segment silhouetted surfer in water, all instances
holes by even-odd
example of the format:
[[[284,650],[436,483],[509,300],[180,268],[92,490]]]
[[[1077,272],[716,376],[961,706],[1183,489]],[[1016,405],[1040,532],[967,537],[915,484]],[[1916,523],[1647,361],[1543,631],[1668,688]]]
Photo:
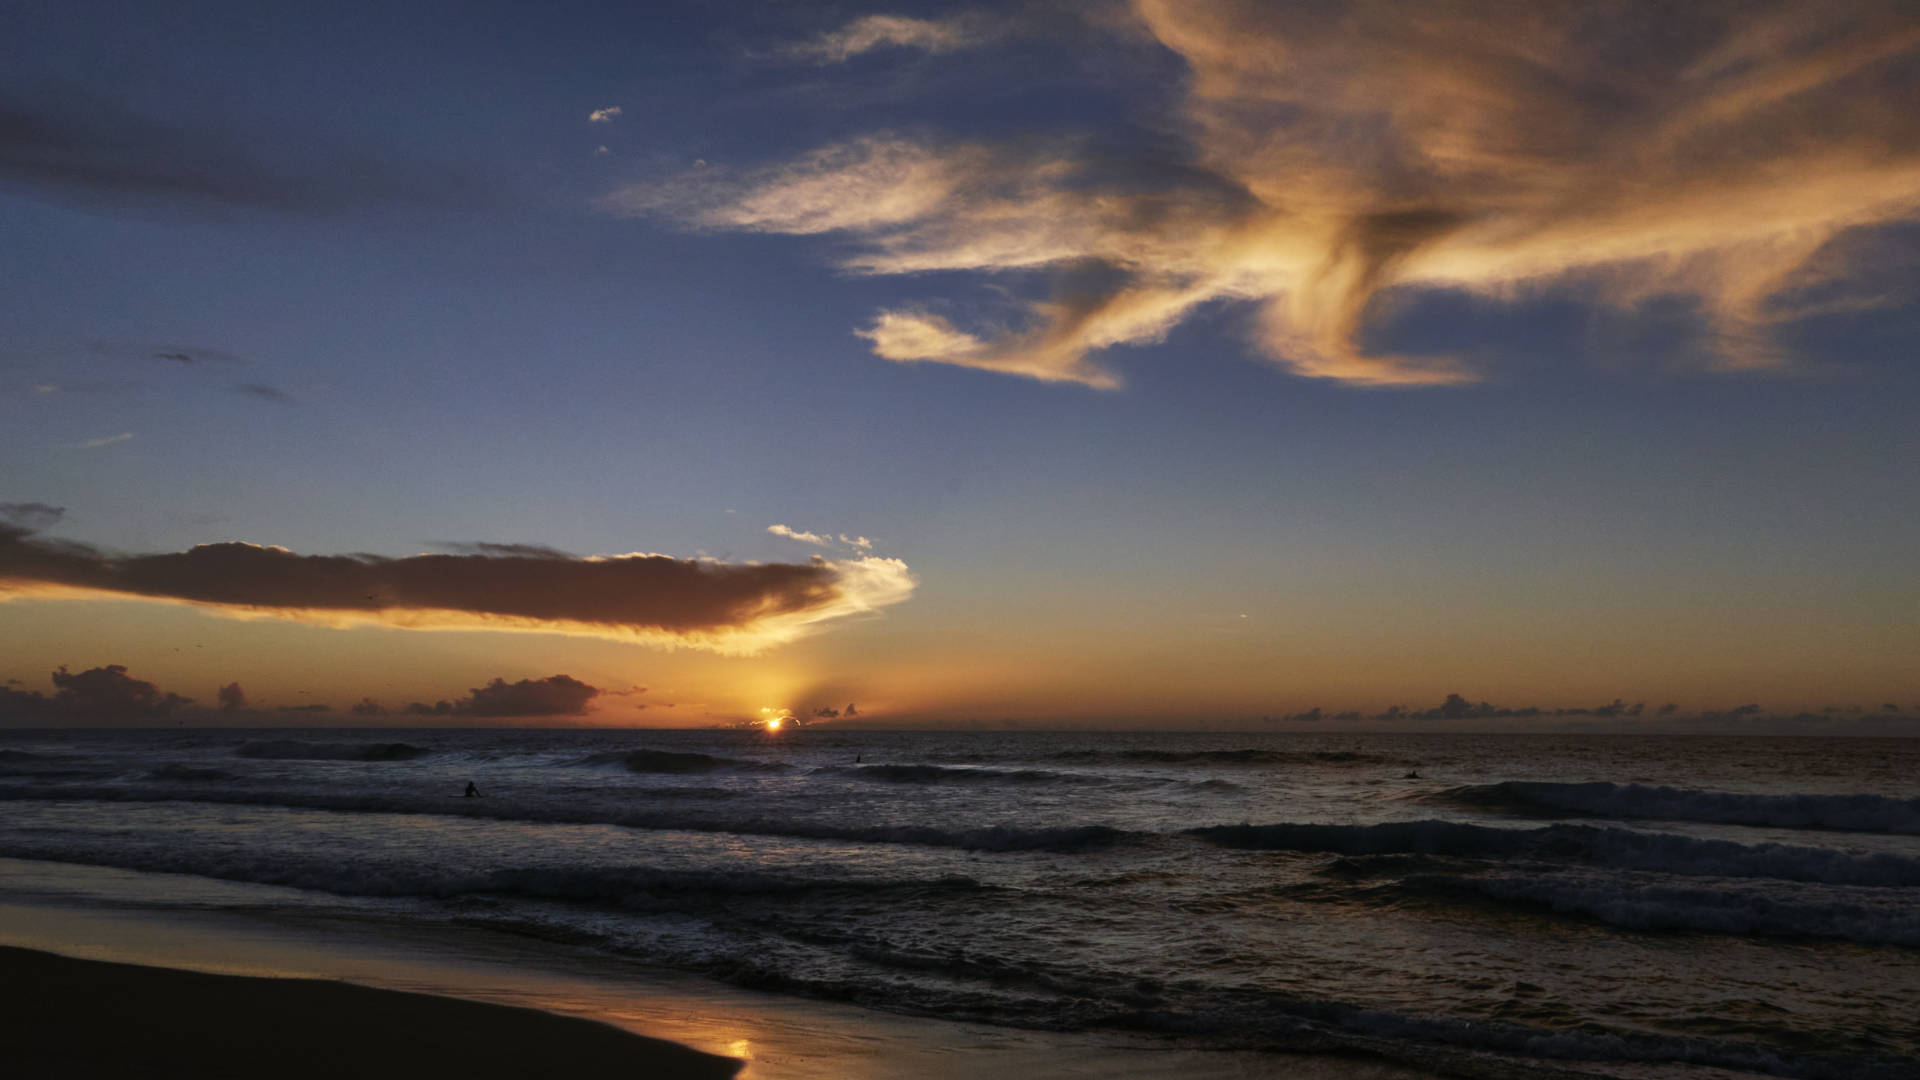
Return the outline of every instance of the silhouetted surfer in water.
[[[464,793],[464,797],[470,798],[477,797],[481,795],[473,781],[469,780]]]

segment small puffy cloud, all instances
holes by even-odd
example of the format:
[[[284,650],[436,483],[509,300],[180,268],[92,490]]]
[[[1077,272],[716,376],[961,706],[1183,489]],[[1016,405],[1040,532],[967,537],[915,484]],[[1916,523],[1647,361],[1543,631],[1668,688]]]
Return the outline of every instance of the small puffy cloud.
[[[964,13],[946,18],[928,19],[886,14],[864,16],[806,42],[790,46],[786,51],[790,57],[820,64],[839,63],[872,50],[890,47],[915,49],[932,54],[943,54],[982,46],[1002,37],[1006,30],[1001,23],[981,14]]]
[[[478,717],[529,717],[585,714],[592,699],[600,694],[599,689],[561,673],[543,680],[524,679],[510,684],[498,677],[483,687],[474,688],[466,700],[454,703],[454,714]]]
[[[247,704],[247,697],[241,685],[236,681],[219,687],[216,694],[216,700],[219,708],[223,711],[233,712],[246,708]]]
[[[178,553],[115,556],[81,544],[36,538],[25,527],[0,526],[0,598],[110,596],[187,603],[230,617],[283,619],[327,626],[376,625],[404,628],[552,632],[746,655],[814,632],[826,623],[903,602],[917,583],[904,561],[874,556],[746,565],[638,553],[577,558],[532,545],[480,545],[471,553],[389,558],[371,555],[303,556],[286,549],[238,542],[206,544]]]
[[[928,307],[890,306],[859,332],[889,362],[946,364],[1107,389],[1121,382],[1097,357],[1114,346],[1153,343],[1209,305],[1245,305],[1255,347],[1289,372],[1361,386],[1457,385],[1479,376],[1464,356],[1391,353],[1368,343],[1386,297],[1420,291],[1466,293],[1503,303],[1561,287],[1630,313],[1655,296],[1691,300],[1700,314],[1708,363],[1723,370],[1780,368],[1791,360],[1776,329],[1807,314],[1841,309],[1892,245],[1871,243],[1875,231],[1920,219],[1920,111],[1910,107],[1920,28],[1905,0],[1758,7],[1740,0],[1620,4],[1448,5],[1411,17],[1398,5],[1362,1],[1284,5],[1247,0],[1132,0],[1129,24],[1187,66],[1166,114],[1173,139],[1149,151],[1116,154],[1084,139],[973,140],[877,133],[820,147],[782,164],[614,191],[600,204],[611,213],[663,215],[699,228],[836,237],[849,273],[905,276],[943,270],[990,277],[1011,297],[1004,317],[961,326]],[[795,48],[794,55],[829,63],[887,46],[946,52],[980,40],[970,23],[875,14]]]
[[[382,704],[370,697],[366,697],[348,708],[351,714],[357,716],[385,716],[388,711]]]
[[[192,699],[158,689],[153,683],[131,677],[124,665],[112,664],[73,673],[64,665],[50,675],[55,691],[50,697],[38,691],[15,690],[10,686],[0,686],[0,723],[29,726],[65,722],[86,725],[137,722],[165,716],[192,703]]]
[[[192,700],[173,693],[163,693],[153,683],[129,677],[125,665],[112,664],[71,674],[64,665],[51,676],[56,689],[51,701],[56,714],[80,720],[115,720],[164,715],[179,707],[190,704]]]
[[[767,532],[773,535],[789,538],[813,545],[825,547],[831,544],[829,537],[823,535],[805,531],[797,530],[783,524],[774,524],[767,527]]]
[[[589,123],[602,124],[607,124],[611,123],[623,114],[623,109],[617,105],[593,110],[588,117]]]
[[[863,536],[852,536],[842,533],[838,535],[841,542],[861,551],[870,553],[873,549],[873,540]]]

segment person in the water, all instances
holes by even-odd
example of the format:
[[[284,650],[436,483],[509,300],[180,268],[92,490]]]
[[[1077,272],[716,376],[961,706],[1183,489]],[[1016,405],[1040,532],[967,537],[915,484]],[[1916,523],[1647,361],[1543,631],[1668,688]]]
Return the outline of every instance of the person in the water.
[[[480,797],[480,793],[473,781],[469,780],[464,793],[464,797]]]

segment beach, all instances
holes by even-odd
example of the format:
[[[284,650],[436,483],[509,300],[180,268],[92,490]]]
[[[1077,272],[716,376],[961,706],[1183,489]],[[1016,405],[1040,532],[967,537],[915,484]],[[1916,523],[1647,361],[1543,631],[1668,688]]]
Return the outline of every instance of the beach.
[[[244,977],[77,959],[31,950],[0,948],[0,980],[12,988],[5,1008],[9,1065],[33,1076],[160,1076],[320,1078],[325,1077],[408,1078],[426,1075],[550,1077],[627,1074],[670,1080],[724,1080],[737,1074],[742,1063],[597,1023],[534,1010],[359,986],[337,981]]]
[[[1420,1080],[1440,1074],[1364,1056],[1210,1051],[1158,1041],[1017,1030],[915,1018],[738,989],[669,971],[608,965],[587,951],[527,943],[486,931],[421,933],[357,920],[292,920],[262,911],[157,909],[133,902],[135,889],[173,884],[157,876],[0,860],[0,1013],[8,1060],[44,1076],[421,1076],[421,1069],[469,1077],[619,1075],[757,1080],[959,1080],[986,1075],[1092,1080],[1098,1077],[1161,1080]]]

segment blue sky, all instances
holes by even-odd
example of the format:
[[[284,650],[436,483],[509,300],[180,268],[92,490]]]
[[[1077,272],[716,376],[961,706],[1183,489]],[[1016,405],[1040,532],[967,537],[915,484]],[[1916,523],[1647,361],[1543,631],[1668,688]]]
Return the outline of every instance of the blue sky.
[[[22,542],[76,541],[98,550],[90,600],[17,566],[0,618],[6,676],[40,689],[51,667],[113,664],[204,702],[235,680],[259,703],[448,697],[493,676],[669,687],[711,723],[859,697],[907,722],[1012,715],[1044,722],[1217,725],[1306,708],[1432,703],[1451,690],[1507,704],[1577,705],[1622,696],[1713,706],[1916,701],[1916,304],[1920,126],[1875,104],[1914,84],[1920,38],[1900,5],[1706,5],[1680,16],[1648,58],[1615,70],[1599,58],[1650,30],[1630,21],[1589,46],[1571,6],[1490,45],[1485,26],[1355,4],[1333,22],[1237,4],[1141,4],[1009,8],[707,5],[41,5],[15,13],[0,58],[0,502],[59,508]],[[420,632],[418,610],[300,607],[112,584],[117,559],[227,541],[393,559],[478,542],[766,564],[828,559],[805,626],[765,636],[751,614],[670,633],[648,600],[600,637],[475,602],[457,628]],[[658,720],[607,698],[600,722]],[[827,538],[817,546],[768,533],[776,523]],[[474,620],[509,617],[514,633],[474,632]],[[185,636],[216,655],[175,658]]]

